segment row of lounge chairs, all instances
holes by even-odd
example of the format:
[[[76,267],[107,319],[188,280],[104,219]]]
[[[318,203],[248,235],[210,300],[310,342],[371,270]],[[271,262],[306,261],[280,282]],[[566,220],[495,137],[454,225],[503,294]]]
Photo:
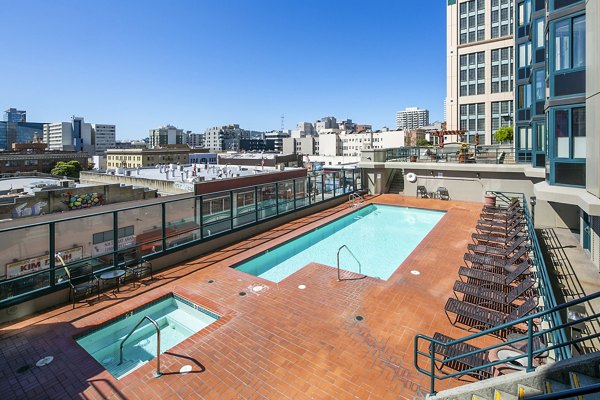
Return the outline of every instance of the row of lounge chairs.
[[[515,321],[535,311],[538,305],[535,280],[532,275],[530,254],[531,245],[521,206],[516,198],[506,207],[492,207],[484,206],[472,237],[474,242],[468,245],[464,258],[465,265],[459,268],[459,278],[454,285],[454,297],[449,298],[445,306],[446,314],[453,325],[468,330],[484,330]],[[488,351],[461,358],[444,366],[460,371],[485,365],[490,361]],[[446,359],[477,350],[474,346],[464,343],[459,343],[452,346],[436,346],[436,353]],[[509,335],[524,335],[527,331],[527,326],[517,326],[497,331],[496,336],[504,339]],[[483,368],[470,375],[479,379],[488,378],[494,371],[489,368]],[[443,342],[455,340],[437,332],[433,338]]]

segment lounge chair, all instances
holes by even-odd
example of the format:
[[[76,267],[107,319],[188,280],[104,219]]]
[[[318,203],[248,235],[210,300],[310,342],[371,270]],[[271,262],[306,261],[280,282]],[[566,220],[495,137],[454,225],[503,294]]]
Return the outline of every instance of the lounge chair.
[[[504,246],[500,245],[495,246],[479,244],[468,244],[467,249],[475,254],[490,255],[504,257],[508,258],[512,253],[516,251],[520,248],[529,246],[528,241],[528,236],[520,236],[509,245]]]
[[[463,357],[437,366],[441,372],[445,366],[456,371],[464,371],[473,368],[480,367],[490,362],[486,352],[482,352]],[[463,342],[448,346],[435,346],[435,352],[446,359],[453,358],[468,353],[479,350],[479,348]],[[487,367],[467,374],[478,379],[486,379],[493,376],[493,371],[491,367]],[[456,340],[437,332],[435,332],[433,339],[445,343]]]
[[[509,323],[527,315],[536,309],[538,302],[537,298],[531,297],[517,307],[513,307],[509,313],[503,313],[485,308],[469,303],[457,300],[454,298],[449,298],[445,307],[445,312],[448,318],[453,325],[459,323],[475,329],[484,330],[490,328],[496,327],[505,323]],[[449,314],[455,314],[456,317],[453,323]],[[516,327],[514,330],[519,331]]]
[[[504,226],[493,226],[486,224],[480,224],[476,225],[476,230],[481,233],[488,233],[500,235],[508,235],[516,229],[521,225],[524,225],[524,221],[520,219],[515,219],[511,224]]]
[[[494,213],[511,213],[514,209],[521,208],[520,202],[517,198],[513,198],[507,206],[483,206],[483,212]]]
[[[425,186],[418,185],[420,186],[417,186],[417,190],[416,197],[427,198],[429,198],[427,191]]]
[[[518,239],[518,238],[523,236],[528,237],[528,236],[525,232],[524,234],[525,224],[519,225],[513,230],[507,234],[489,233],[476,233],[472,234],[472,238],[477,241],[477,244],[484,243],[490,243],[497,244],[505,246],[509,245],[513,241]]]
[[[505,256],[476,254],[472,253],[465,253],[463,258],[465,262],[469,262],[472,264],[478,264],[496,267],[503,268],[509,271],[515,267],[512,266],[520,261],[524,258],[528,256],[529,250],[529,246],[517,248],[515,252],[508,258]]]
[[[495,290],[457,280],[454,285],[453,289],[456,297],[458,299],[457,293],[461,293],[463,297],[462,301],[464,301],[495,310],[507,313],[515,301],[521,297],[531,295],[533,285],[535,284],[535,280],[529,276],[517,286],[511,288],[509,292]]]
[[[442,200],[449,200],[450,197],[447,188],[443,187],[438,187],[437,190],[437,197]]]
[[[487,219],[483,218],[479,219],[477,223],[481,226],[502,227],[512,226],[511,225],[516,222],[524,222],[523,216],[519,215],[514,215],[507,219]]]
[[[480,215],[480,219],[489,220],[493,220],[506,221],[514,218],[515,217],[522,217],[523,210],[519,208],[515,208],[510,212],[502,213],[482,211]]]
[[[530,273],[529,268],[529,260],[524,260],[514,270],[506,275],[504,274],[499,274],[473,268],[461,267],[459,269],[459,277],[461,280],[465,279],[469,283],[475,283],[485,287],[491,288],[498,291],[509,291],[512,283],[518,280],[522,280],[524,276]],[[473,279],[476,282],[472,282]]]

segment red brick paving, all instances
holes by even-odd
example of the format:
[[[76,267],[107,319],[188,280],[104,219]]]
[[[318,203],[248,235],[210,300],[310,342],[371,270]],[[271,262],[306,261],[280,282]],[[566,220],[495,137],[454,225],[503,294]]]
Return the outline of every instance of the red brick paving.
[[[466,332],[451,326],[444,312],[444,305],[452,290],[463,255],[481,209],[481,204],[410,198],[397,195],[383,195],[370,199],[374,202],[448,211],[444,217],[386,282],[370,278],[337,282],[335,268],[312,263],[278,284],[229,268],[233,264],[351,211],[346,204],[294,221],[223,249],[159,272],[160,279],[136,289],[124,288],[116,297],[103,295],[101,301],[90,305],[80,304],[74,311],[69,304],[0,327],[0,399],[53,399],[74,398],[97,399],[318,399],[419,399],[429,390],[429,381],[413,368],[413,341],[417,332],[432,336],[436,330],[453,337],[465,336]],[[222,315],[221,319],[162,355],[162,378],[153,378],[156,361],[152,361],[120,380],[116,379],[75,343],[73,336],[170,292],[176,293]],[[35,362],[45,355],[54,355],[54,363],[42,368],[35,367]],[[461,384],[456,381],[437,382],[437,390]],[[254,284],[267,285],[258,295],[247,289]],[[193,365],[193,372],[183,375],[178,373],[180,366]],[[22,365],[34,366],[25,373],[15,372]],[[413,268],[422,272],[419,276],[409,274]],[[355,321],[355,315],[365,316],[362,322]],[[297,289],[300,284],[307,285],[305,290]],[[249,292],[246,296],[238,296],[240,291]]]

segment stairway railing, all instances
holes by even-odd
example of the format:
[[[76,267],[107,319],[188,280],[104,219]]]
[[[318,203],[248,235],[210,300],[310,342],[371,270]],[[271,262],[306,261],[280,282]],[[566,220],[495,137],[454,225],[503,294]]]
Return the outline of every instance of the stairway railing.
[[[600,337],[600,332],[587,335],[582,334],[575,338],[567,339],[566,331],[574,326],[600,317],[600,312],[587,316],[581,315],[564,323],[561,316],[561,312],[566,312],[568,308],[600,298],[600,292],[596,293],[558,305],[552,290],[549,276],[534,228],[534,224],[527,203],[527,199],[522,193],[500,192],[489,192],[486,194],[495,194],[500,203],[508,203],[513,197],[518,197],[521,202],[530,237],[532,249],[532,269],[539,285],[538,289],[543,301],[543,310],[531,315],[458,339],[448,342],[442,342],[421,334],[415,335],[414,350],[414,365],[418,371],[430,377],[430,394],[435,395],[435,381],[448,379],[467,375],[471,375],[497,365],[513,362],[522,359],[526,359],[526,367],[528,371],[534,370],[533,358],[549,351],[554,351],[556,360],[563,360],[571,358],[571,346]],[[527,352],[508,358],[482,364],[478,366],[447,374],[436,374],[436,368],[440,370],[467,357],[486,354],[489,350],[523,341],[525,337],[516,337],[504,342],[447,358],[438,358],[436,354],[448,354],[444,349],[464,343],[483,336],[514,330],[515,327],[527,325]],[[420,366],[418,361],[424,357],[430,361],[427,369]],[[549,343],[534,347],[534,342],[537,338],[536,343]],[[535,330],[538,325],[542,326],[542,330]],[[537,323],[543,321],[541,325]]]

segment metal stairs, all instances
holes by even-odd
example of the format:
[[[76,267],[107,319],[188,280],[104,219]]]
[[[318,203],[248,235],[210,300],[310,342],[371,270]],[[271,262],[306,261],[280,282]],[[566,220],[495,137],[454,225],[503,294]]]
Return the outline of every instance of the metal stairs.
[[[389,188],[388,193],[393,193],[398,194],[403,192],[404,190],[404,174],[402,169],[397,169],[394,171],[396,171],[392,181]]]

